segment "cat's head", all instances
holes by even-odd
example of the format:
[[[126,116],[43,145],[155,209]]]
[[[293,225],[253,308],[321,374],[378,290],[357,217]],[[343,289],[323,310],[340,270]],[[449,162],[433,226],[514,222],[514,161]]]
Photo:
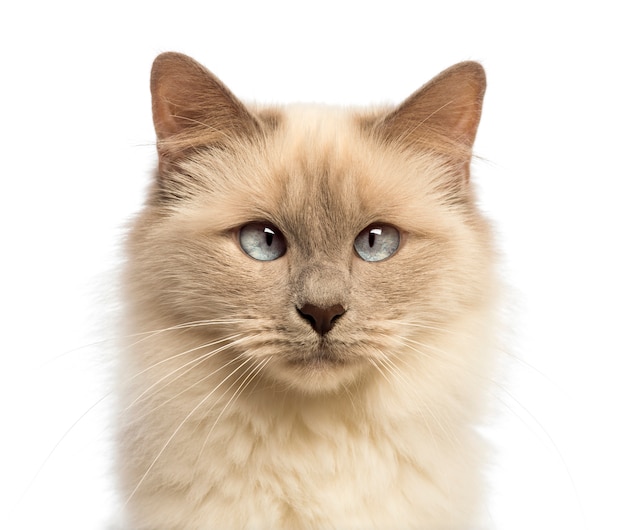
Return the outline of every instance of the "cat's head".
[[[217,78],[190,58],[167,52],[156,59],[152,74],[153,115],[158,139],[159,166],[150,198],[135,226],[130,241],[130,279],[137,305],[170,325],[206,321],[207,343],[219,333],[233,344],[219,353],[226,363],[246,364],[252,375],[308,392],[336,390],[377,372],[395,355],[417,355],[415,345],[433,334],[450,332],[454,322],[483,305],[489,289],[491,256],[489,231],[475,204],[469,177],[471,150],[480,116],[486,78],[477,63],[462,63],[446,70],[396,108],[360,110],[297,105],[280,108],[244,106]]]

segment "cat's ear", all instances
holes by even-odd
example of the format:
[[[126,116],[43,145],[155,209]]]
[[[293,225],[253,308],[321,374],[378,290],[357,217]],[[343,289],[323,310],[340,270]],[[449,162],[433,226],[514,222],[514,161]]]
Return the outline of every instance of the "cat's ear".
[[[159,155],[167,157],[175,157],[190,148],[200,145],[219,144],[234,137],[249,135],[258,130],[258,123],[245,107],[228,89],[219,79],[197,62],[189,57],[178,53],[168,52],[160,55],[154,60],[151,76],[151,86],[153,119],[158,141]]]
[[[486,78],[482,66],[475,62],[463,62],[449,68],[441,73],[408,98],[394,110],[383,118],[378,125],[379,132],[388,140],[402,142],[408,147],[426,147],[449,157],[463,166],[468,166],[475,137],[481,114],[483,99],[486,87]]]

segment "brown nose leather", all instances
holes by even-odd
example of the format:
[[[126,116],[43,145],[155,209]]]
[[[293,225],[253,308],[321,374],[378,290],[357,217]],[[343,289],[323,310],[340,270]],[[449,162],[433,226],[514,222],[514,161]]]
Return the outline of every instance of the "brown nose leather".
[[[313,328],[318,334],[323,335],[330,331],[334,327],[336,320],[345,313],[345,309],[342,305],[337,304],[327,308],[322,308],[306,302],[298,311],[300,315],[310,323]]]

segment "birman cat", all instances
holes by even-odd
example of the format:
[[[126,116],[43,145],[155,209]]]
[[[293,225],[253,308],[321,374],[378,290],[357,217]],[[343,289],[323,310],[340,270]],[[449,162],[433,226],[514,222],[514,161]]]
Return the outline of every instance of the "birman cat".
[[[154,61],[151,80],[153,118],[157,136],[158,166],[145,206],[134,221],[127,240],[124,276],[124,336],[119,369],[118,460],[120,491],[128,530],[373,528],[468,529],[483,525],[485,447],[476,427],[482,422],[493,363],[497,287],[491,229],[476,204],[469,167],[486,85],[483,67],[471,61],[453,65],[395,107],[343,108],[315,105],[261,106],[243,104],[208,70],[184,54],[164,53]]]

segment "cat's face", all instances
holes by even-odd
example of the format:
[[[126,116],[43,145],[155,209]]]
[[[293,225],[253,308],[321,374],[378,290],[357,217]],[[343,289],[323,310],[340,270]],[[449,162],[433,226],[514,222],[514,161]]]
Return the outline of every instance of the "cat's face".
[[[364,113],[340,109],[298,106],[281,109],[246,109],[210,74],[181,56],[168,56],[154,70],[155,121],[160,140],[160,169],[152,197],[135,228],[131,243],[133,282],[142,284],[142,303],[149,303],[173,325],[202,321],[218,323],[209,328],[211,334],[226,337],[235,345],[224,350],[223,362],[248,363],[251,376],[309,392],[338,390],[376,371],[394,355],[416,354],[410,343],[443,330],[469,308],[482,303],[489,280],[489,233],[474,205],[468,182],[467,158],[478,120],[482,90],[444,88],[461,100],[462,118],[436,122],[428,138],[406,126],[408,118],[396,110]],[[212,100],[185,112],[185,99],[191,94],[213,92]],[[419,111],[412,108],[414,127],[435,102],[425,101]],[[444,133],[459,145],[438,139]],[[439,153],[431,147],[440,141]]]

